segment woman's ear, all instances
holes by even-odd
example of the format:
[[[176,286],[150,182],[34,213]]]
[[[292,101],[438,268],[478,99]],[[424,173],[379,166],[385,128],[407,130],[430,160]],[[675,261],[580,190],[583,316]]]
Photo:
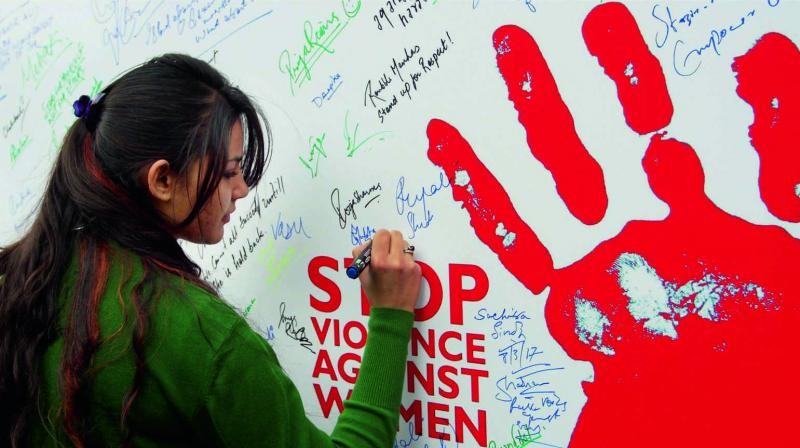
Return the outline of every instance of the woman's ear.
[[[177,176],[171,169],[168,161],[161,159],[152,163],[147,170],[146,177],[146,181],[150,195],[157,203],[163,205],[173,200],[175,193],[175,188],[177,184]]]

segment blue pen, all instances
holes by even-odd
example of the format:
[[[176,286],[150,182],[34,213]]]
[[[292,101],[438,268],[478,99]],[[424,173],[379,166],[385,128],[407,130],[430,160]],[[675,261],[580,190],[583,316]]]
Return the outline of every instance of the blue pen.
[[[370,239],[368,243],[366,248],[355,258],[350,266],[346,269],[346,273],[349,278],[353,279],[357,279],[361,273],[367,266],[370,262],[371,258],[371,252],[372,240]]]

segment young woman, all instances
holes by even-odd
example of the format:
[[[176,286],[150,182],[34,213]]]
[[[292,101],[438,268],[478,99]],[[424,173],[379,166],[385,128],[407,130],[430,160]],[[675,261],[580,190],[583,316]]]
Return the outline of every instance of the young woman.
[[[93,101],[83,96],[73,105],[78,118],[67,133],[33,226],[20,240],[0,251],[0,446],[155,446],[390,447],[396,431],[413,306],[419,292],[420,271],[399,232],[379,231],[373,239],[371,266],[360,277],[373,306],[368,326],[369,336],[356,386],[330,437],[315,427],[305,416],[298,392],[282,370],[270,346],[199,277],[200,269],[184,254],[176,239],[212,244],[220,241],[236,202],[259,182],[268,158],[269,129],[264,135],[259,111],[244,94],[207,63],[184,55],[166,54],[137,67],[106,87]]]

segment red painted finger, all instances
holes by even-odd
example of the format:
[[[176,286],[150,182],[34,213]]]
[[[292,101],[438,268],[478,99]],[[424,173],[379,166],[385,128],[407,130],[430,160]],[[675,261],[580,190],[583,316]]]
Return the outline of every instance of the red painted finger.
[[[562,100],[554,79],[541,52],[533,38],[524,30],[516,26],[506,25],[497,29],[493,36],[498,66],[508,88],[509,96],[519,114],[519,120],[526,130],[528,145],[533,155],[551,172],[559,194],[572,214],[585,224],[594,224],[603,219],[608,203],[602,169],[593,157],[589,154],[577,135],[572,115]]]
[[[626,7],[619,3],[606,3],[596,7],[589,13],[584,21],[582,30],[585,42],[590,53],[595,56],[607,75],[614,81],[626,122],[631,129],[640,134],[644,134],[658,130],[669,124],[673,114],[673,106],[669,96],[662,68],[658,60],[649,50],[633,17]]]
[[[532,292],[540,293],[549,283],[553,268],[552,259],[548,251],[530,228],[520,217],[514,208],[507,193],[474,153],[472,149],[456,129],[443,121],[434,119],[429,122],[427,133],[429,141],[428,158],[445,171],[452,187],[454,200],[460,201],[470,216],[470,224],[473,228],[477,237],[495,253],[506,268]]]
[[[733,69],[737,74],[737,94],[753,108],[754,120],[749,129],[751,141],[760,158],[759,185],[762,199],[771,213],[781,219],[792,222],[800,222],[800,148],[798,142],[798,127],[800,123],[800,52],[792,41],[777,32],[764,35],[746,54],[735,59]]]

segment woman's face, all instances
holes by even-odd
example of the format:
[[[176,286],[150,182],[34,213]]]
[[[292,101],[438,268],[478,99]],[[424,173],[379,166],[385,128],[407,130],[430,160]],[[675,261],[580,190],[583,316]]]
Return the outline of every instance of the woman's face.
[[[230,143],[227,153],[227,162],[220,182],[196,218],[188,224],[175,232],[175,236],[195,243],[215,244],[222,240],[225,223],[229,222],[231,215],[235,209],[235,202],[247,195],[249,190],[243,178],[240,166],[243,155],[243,132],[241,124],[238,120],[231,129]],[[192,164],[184,180],[176,186],[176,194],[170,221],[177,224],[188,216],[196,201],[199,183],[206,168],[205,164],[198,161]]]

